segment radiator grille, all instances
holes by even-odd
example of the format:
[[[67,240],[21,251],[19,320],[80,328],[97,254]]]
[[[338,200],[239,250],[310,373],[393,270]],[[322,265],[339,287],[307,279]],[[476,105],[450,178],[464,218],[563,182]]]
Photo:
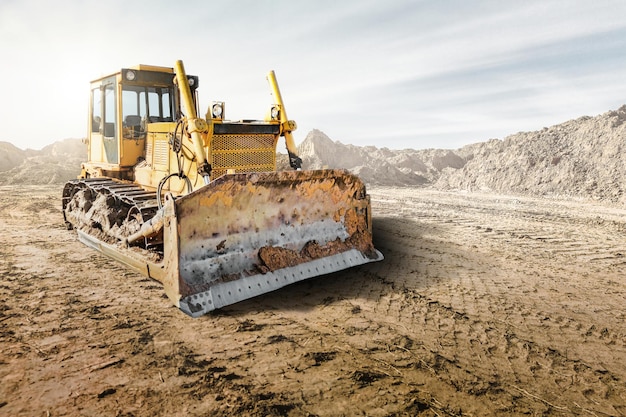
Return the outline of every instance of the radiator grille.
[[[154,142],[153,159],[153,165],[157,166],[168,167],[169,146],[168,141],[157,138]]]
[[[212,177],[217,178],[225,174],[229,168],[238,173],[253,172],[266,172],[275,171],[276,161],[275,149],[276,143],[276,137],[272,134],[258,134],[256,135],[214,135],[212,139]]]

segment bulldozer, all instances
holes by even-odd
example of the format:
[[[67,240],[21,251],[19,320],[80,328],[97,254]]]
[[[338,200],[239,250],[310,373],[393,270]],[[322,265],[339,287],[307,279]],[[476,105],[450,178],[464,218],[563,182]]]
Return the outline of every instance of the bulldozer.
[[[63,217],[67,228],[76,230],[78,239],[88,246],[163,284],[166,295],[180,310],[193,317],[269,292],[302,280],[383,259],[383,255],[373,247],[371,203],[364,184],[358,177],[339,169],[303,170],[292,133],[298,126],[288,118],[274,72],[270,71],[267,76],[273,99],[262,120],[229,120],[225,118],[225,102],[211,102],[204,117],[199,116],[198,93],[199,77],[186,74],[182,61],[176,61],[174,68],[142,65],[125,68],[91,82],[87,142],[88,154],[78,178],[65,183],[62,198]],[[284,137],[290,169],[277,171],[277,143]]]

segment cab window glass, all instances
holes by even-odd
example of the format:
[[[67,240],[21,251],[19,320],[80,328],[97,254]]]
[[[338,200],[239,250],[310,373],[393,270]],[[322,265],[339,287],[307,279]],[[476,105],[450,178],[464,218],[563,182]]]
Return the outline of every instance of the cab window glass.
[[[122,114],[125,119],[127,116],[140,115],[139,108],[139,99],[140,101],[139,92],[131,90],[125,88],[122,92]]]
[[[166,121],[173,121],[172,111],[173,105],[172,100],[173,98],[171,93],[170,95],[170,90],[164,87],[161,92],[162,112],[161,117]]]
[[[116,117],[115,108],[115,93],[114,86],[111,84],[105,86],[104,93],[104,137],[115,137],[115,121]]]
[[[96,133],[100,131],[102,120],[102,96],[101,91],[99,86],[96,88],[92,89],[91,112],[91,119],[92,117],[91,126],[91,131]]]
[[[148,122],[173,121],[173,93],[171,88],[163,87],[150,87],[130,85],[124,85],[122,93],[123,119],[131,119],[137,116]]]
[[[160,98],[157,89],[150,87],[148,90],[148,109],[150,122],[159,122],[161,115],[160,102]]]

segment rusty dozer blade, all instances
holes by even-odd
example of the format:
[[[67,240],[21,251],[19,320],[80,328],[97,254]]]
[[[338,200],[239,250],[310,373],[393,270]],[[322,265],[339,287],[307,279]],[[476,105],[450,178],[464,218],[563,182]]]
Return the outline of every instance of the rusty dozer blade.
[[[177,198],[166,197],[164,209],[164,269],[153,277],[163,283],[167,294],[182,311],[196,317],[218,308],[271,291],[295,282],[384,258],[373,246],[371,232],[371,214],[370,201],[363,183],[355,176],[343,170],[320,170],[316,171],[293,171],[226,175],[187,195]]]

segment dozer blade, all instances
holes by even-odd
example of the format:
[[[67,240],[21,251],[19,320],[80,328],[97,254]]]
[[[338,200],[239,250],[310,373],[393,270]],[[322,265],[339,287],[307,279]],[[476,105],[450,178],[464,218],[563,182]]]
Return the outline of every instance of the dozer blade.
[[[271,291],[292,283],[384,258],[372,245],[370,201],[363,184],[357,177],[343,170],[320,170],[316,171],[292,171],[225,175],[206,186],[180,198],[166,197],[164,219],[164,268],[152,276],[163,283],[167,294],[177,306],[187,314],[196,317],[218,308]]]

